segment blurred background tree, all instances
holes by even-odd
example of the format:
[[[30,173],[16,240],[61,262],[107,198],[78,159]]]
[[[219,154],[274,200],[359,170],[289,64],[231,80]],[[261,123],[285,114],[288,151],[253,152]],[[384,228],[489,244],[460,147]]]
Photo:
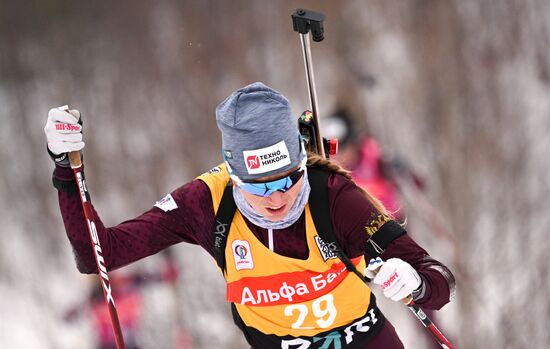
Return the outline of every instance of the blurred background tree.
[[[49,108],[69,103],[84,115],[85,160],[88,183],[94,203],[107,226],[147,211],[161,196],[220,162],[220,139],[214,117],[215,106],[236,88],[260,80],[288,95],[297,117],[308,105],[301,49],[297,35],[292,31],[290,13],[299,6],[326,13],[326,41],[312,46],[321,117],[339,103],[345,103],[378,138],[386,152],[401,154],[427,182],[427,199],[437,210],[437,218],[452,235],[450,240],[434,234],[424,218],[410,209],[409,224],[414,225],[415,237],[434,256],[449,264],[457,275],[458,291],[456,301],[442,310],[439,318],[459,349],[547,347],[550,340],[546,325],[550,319],[550,303],[545,291],[550,288],[547,255],[550,245],[546,235],[550,219],[550,183],[548,155],[550,144],[550,2],[542,0],[475,1],[471,0],[225,1],[129,1],[99,2],[2,0],[0,4],[0,197],[1,242],[0,247],[0,346],[16,348],[93,348],[95,339],[87,318],[65,323],[62,314],[87,295],[90,277],[77,274],[50,181],[53,166],[45,151],[44,125]],[[224,298],[225,288],[212,260],[198,247],[181,244],[171,248],[181,270],[178,288],[160,285],[144,289],[145,317],[140,340],[145,348],[175,348],[173,333],[184,327],[191,334],[194,348],[247,348],[232,322]],[[402,306],[382,304],[408,348],[423,348],[421,329]],[[153,256],[129,268],[154,269],[159,262]]]

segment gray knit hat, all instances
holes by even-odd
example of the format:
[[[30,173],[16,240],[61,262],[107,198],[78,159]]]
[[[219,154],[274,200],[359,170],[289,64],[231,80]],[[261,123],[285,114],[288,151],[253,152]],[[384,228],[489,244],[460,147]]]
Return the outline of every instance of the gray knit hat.
[[[229,164],[234,174],[244,181],[251,180],[287,171],[301,164],[303,157],[301,143],[296,119],[292,117],[292,113],[287,99],[280,93],[257,81],[234,92],[216,108],[216,118],[218,127],[222,134],[222,145],[224,158]]]

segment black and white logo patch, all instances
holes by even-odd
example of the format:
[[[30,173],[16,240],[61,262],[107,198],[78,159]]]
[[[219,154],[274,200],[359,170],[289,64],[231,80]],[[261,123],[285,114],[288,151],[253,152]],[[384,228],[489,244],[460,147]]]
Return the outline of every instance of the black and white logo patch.
[[[330,244],[325,243],[317,234],[314,238],[318,248],[322,256],[324,261],[326,261],[329,259],[333,259],[337,258],[337,255],[333,252],[336,248],[336,247],[334,242]]]
[[[227,159],[233,159],[232,151],[230,150],[223,150],[224,154]]]
[[[207,174],[211,174],[220,173],[221,172],[221,168],[218,166],[211,168],[207,173]]]

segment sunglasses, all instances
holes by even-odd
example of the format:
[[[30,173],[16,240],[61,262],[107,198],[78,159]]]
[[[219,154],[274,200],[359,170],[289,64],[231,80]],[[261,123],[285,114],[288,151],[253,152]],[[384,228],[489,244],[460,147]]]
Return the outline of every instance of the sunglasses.
[[[302,178],[304,174],[304,168],[299,168],[299,169],[284,177],[273,181],[265,182],[240,182],[239,188],[251,194],[262,197],[268,197],[273,193],[277,191],[285,192],[289,190],[296,185],[297,182]]]
[[[302,158],[299,169],[284,177],[273,181],[263,182],[243,182],[239,177],[234,174],[226,156],[226,154],[222,149],[222,155],[230,177],[238,186],[238,187],[251,194],[262,197],[267,197],[277,191],[285,192],[291,189],[303,176],[306,170],[307,158],[307,153],[305,149],[305,143],[300,135],[300,143]]]

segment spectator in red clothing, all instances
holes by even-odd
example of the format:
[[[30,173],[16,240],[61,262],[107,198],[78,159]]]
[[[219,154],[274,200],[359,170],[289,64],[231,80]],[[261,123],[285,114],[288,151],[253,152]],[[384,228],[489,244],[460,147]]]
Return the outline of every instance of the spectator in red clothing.
[[[235,91],[216,108],[216,120],[222,136],[222,163],[168,194],[142,215],[112,227],[105,227],[97,214],[95,227],[103,248],[106,267],[111,270],[156,253],[182,241],[199,245],[215,258],[226,281],[226,296],[231,305],[234,320],[253,349],[316,349],[329,347],[363,349],[402,349],[403,345],[392,326],[377,306],[369,285],[364,282],[362,273],[371,257],[379,256],[385,261],[367,270],[375,285],[381,286],[385,297],[397,302],[409,296],[426,308],[440,308],[449,302],[454,287],[452,274],[446,266],[430,257],[387,212],[377,199],[354,183],[349,173],[333,163],[316,155],[307,153],[287,99],[283,95],[261,83],[255,83]],[[86,221],[82,211],[77,185],[67,159],[67,152],[82,151],[83,146],[79,111],[55,108],[50,110],[45,128],[50,155],[55,162],[54,181],[68,238],[74,250],[79,270],[84,273],[97,273],[93,252],[89,246]]]
[[[322,119],[323,136],[327,138],[337,138],[339,142],[338,153],[331,158],[351,172],[354,182],[376,197],[395,218],[403,219],[405,215],[400,202],[399,191],[395,180],[393,176],[403,163],[396,158],[391,160],[383,154],[377,139],[366,132],[359,131],[355,120],[345,108],[339,107],[332,113]]]

